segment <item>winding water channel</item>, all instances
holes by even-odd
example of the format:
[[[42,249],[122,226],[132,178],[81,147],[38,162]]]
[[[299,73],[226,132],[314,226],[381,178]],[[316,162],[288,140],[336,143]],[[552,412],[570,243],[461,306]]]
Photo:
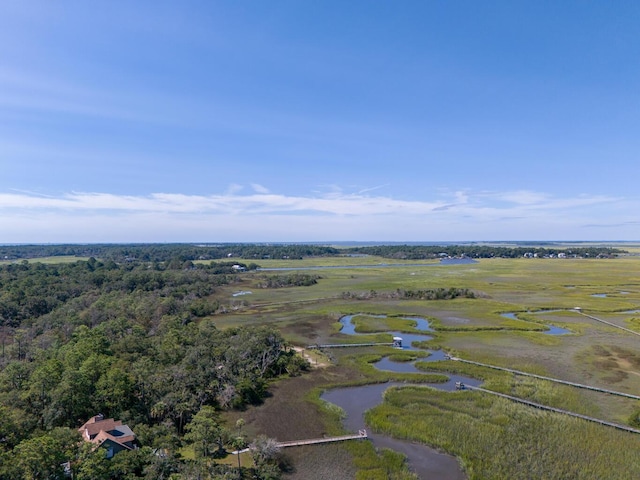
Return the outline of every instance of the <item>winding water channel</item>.
[[[547,325],[547,330],[541,333],[552,335],[563,335],[567,334],[572,333],[570,330],[560,327],[553,325]],[[507,318],[511,319],[518,320],[517,314],[514,312],[510,312],[506,313],[502,313],[501,316]],[[542,310],[537,312],[531,312],[529,313],[540,314],[549,313],[558,311],[562,310]]]
[[[466,476],[455,457],[440,452],[423,444],[395,439],[389,436],[368,431],[369,438],[377,448],[388,448],[404,454],[407,458],[409,467],[422,479],[463,480]],[[391,382],[389,383],[334,389],[324,393],[321,398],[342,408],[346,415],[343,424],[347,430],[355,432],[366,427],[364,419],[364,413],[382,402],[384,390],[396,386],[407,386],[406,383]],[[392,362],[386,357],[373,365],[378,369],[387,371],[415,373],[427,373],[417,369],[413,362]],[[467,377],[456,375],[449,375],[449,382],[434,384],[420,384],[447,391],[455,391],[455,383],[459,381],[471,385],[480,385],[480,381]],[[410,343],[432,339],[428,334],[412,334],[390,331],[390,335],[403,337],[403,350],[416,350]],[[350,335],[358,335],[352,322],[353,315],[347,315],[340,320],[343,325],[341,332]],[[426,319],[409,317],[417,323],[415,328],[420,331],[433,331]],[[418,361],[437,361],[446,359],[443,351],[429,351],[431,356]]]
[[[395,439],[386,435],[368,432],[369,437],[377,448],[388,448],[402,453],[406,456],[409,466],[421,479],[462,480],[467,478],[455,457],[440,452],[426,445]],[[324,393],[321,398],[342,408],[346,415],[342,425],[348,430],[355,432],[366,427],[364,417],[366,411],[382,403],[384,391],[391,387],[409,385],[405,383],[390,382],[388,383],[333,389]],[[378,370],[402,373],[430,373],[416,368],[415,361],[432,362],[446,360],[446,354],[440,350],[427,350],[431,355],[412,362],[395,362],[386,357],[373,364]],[[479,386],[482,382],[465,376],[448,374],[449,379],[446,383],[426,384],[418,384],[446,391],[454,391],[456,382],[460,382],[472,386]],[[388,331],[392,336],[402,338],[403,350],[418,350],[411,344],[415,342],[427,341],[434,338],[426,333],[410,333],[395,331]],[[355,315],[346,315],[339,320],[342,325],[341,332],[348,335],[359,335],[352,320]],[[422,332],[433,331],[426,319],[417,317],[403,317],[415,322],[415,330]],[[568,330],[549,324],[548,329],[542,334],[560,335],[572,333]],[[500,314],[506,318],[517,319],[516,313],[511,312]],[[366,315],[375,318],[386,318],[386,315]]]

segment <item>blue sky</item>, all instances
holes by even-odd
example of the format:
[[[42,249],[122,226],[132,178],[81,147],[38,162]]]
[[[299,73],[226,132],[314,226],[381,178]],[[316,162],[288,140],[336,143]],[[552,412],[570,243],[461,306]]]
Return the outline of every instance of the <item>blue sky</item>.
[[[640,240],[640,6],[637,2],[311,1],[138,1],[37,1],[0,3],[0,243],[114,242],[387,241],[578,240]]]

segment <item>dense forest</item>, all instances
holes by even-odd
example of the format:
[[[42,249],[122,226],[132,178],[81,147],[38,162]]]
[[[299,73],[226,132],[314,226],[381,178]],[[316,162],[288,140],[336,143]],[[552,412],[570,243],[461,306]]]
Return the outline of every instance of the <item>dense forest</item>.
[[[247,244],[202,245],[186,244],[133,244],[129,245],[91,244],[89,245],[30,245],[0,246],[0,259],[11,260],[57,256],[95,257],[104,261],[127,262],[141,261],[146,262],[192,261],[199,260],[216,260],[231,257],[251,260],[271,258],[284,258],[299,259],[312,256],[334,256],[342,253],[338,249],[327,246],[293,244],[289,245]]]
[[[495,246],[470,244],[450,245],[386,245],[337,248],[322,245],[284,244],[232,244],[210,245],[178,244],[134,244],[128,245],[92,244],[90,245],[30,245],[0,246],[0,260],[14,261],[23,259],[59,256],[95,257],[103,261],[124,262],[173,262],[177,264],[184,262],[202,260],[217,260],[233,257],[255,262],[261,259],[301,259],[307,257],[333,256],[363,254],[399,259],[433,259],[444,255],[455,257],[490,258],[494,257],[511,258],[522,257],[529,254],[541,257],[556,256],[560,253],[585,258],[610,257],[625,253],[622,249],[592,246],[567,248],[560,246]]]
[[[220,419],[220,411],[262,401],[269,381],[281,375],[295,375],[306,368],[306,362],[289,349],[278,331],[264,326],[218,330],[211,318],[221,306],[211,298],[217,287],[236,281],[236,263],[223,262],[195,265],[188,261],[149,262],[129,261],[121,263],[91,259],[74,263],[52,264],[19,262],[0,265],[0,334],[2,342],[0,357],[0,479],[63,478],[65,465],[75,479],[168,478],[179,473],[178,478],[238,478],[238,469],[204,461],[219,452],[248,443],[240,428],[224,426]],[[135,431],[140,448],[119,453],[109,462],[103,452],[80,443],[77,428],[97,413],[123,421]],[[278,478],[278,469],[270,452],[268,439],[257,439],[253,450],[255,466],[246,474],[254,478]],[[195,453],[193,459],[182,458],[180,453],[185,446]]]

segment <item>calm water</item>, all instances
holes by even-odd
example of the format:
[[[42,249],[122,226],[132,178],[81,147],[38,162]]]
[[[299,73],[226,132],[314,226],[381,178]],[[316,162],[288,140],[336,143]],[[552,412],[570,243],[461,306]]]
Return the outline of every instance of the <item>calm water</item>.
[[[467,478],[455,457],[440,452],[425,445],[395,439],[384,435],[368,432],[369,437],[377,448],[389,448],[406,455],[409,466],[422,479],[455,480],[463,480]],[[335,389],[325,392],[321,398],[342,408],[346,415],[343,424],[347,430],[355,432],[366,427],[364,420],[364,413],[382,402],[382,394],[388,387],[407,385],[399,383],[388,383]],[[415,362],[395,362],[386,357],[373,364],[379,370],[403,373],[430,373],[416,369]],[[450,379],[444,384],[426,384],[430,387],[445,391],[454,391],[456,382],[460,382],[473,386],[479,386],[482,381],[459,375],[447,375]],[[385,332],[403,338],[403,350],[418,350],[410,344],[417,341],[424,341],[432,339],[430,335],[399,332]],[[353,315],[347,315],[340,319],[342,326],[341,333],[349,335],[358,335],[352,322]],[[432,362],[446,360],[445,353],[439,350],[429,350],[430,356],[426,358],[420,358],[415,361]],[[416,330],[424,332],[433,331],[426,318],[404,317],[416,321]],[[572,333],[566,329],[548,324],[548,330],[542,333],[553,335]],[[504,318],[517,319],[515,311],[501,314]],[[385,319],[386,315],[370,316]],[[535,312],[538,313],[548,313],[554,310]],[[622,313],[638,313],[639,310]]]
[[[433,337],[428,335],[420,334],[416,334],[394,331],[383,332],[390,334],[395,337],[401,337],[403,340],[403,349],[408,350],[417,350],[412,345],[413,342],[418,342],[431,340]],[[352,322],[352,317],[365,314],[357,314],[355,315],[348,315],[344,316],[340,319],[340,323],[343,325],[340,332],[349,335],[361,335],[355,331],[355,326]],[[411,320],[416,321],[417,324],[414,328],[421,331],[433,331],[426,319],[414,317],[402,317]],[[380,318],[386,318],[386,315],[365,315],[369,317]]]
[[[467,478],[455,457],[445,454],[425,445],[396,439],[385,435],[368,432],[369,437],[377,448],[388,448],[406,455],[409,466],[422,479],[455,480],[463,480]],[[382,402],[382,393],[391,386],[407,385],[399,383],[379,384],[335,389],[325,392],[321,398],[342,408],[346,414],[343,424],[347,430],[355,432],[365,427],[364,413]],[[407,373],[430,373],[418,370],[415,366],[415,362],[393,362],[386,357],[373,365],[380,370]],[[475,386],[481,385],[481,381],[458,375],[447,375],[450,379],[445,383],[425,385],[445,391],[454,391],[456,382],[461,382]],[[403,350],[418,350],[412,346],[410,342],[431,340],[432,336],[421,334],[410,334],[402,332],[385,332],[403,338]],[[353,314],[340,318],[342,325],[341,334],[358,335],[352,322]],[[415,317],[402,317],[416,321],[416,331],[433,331],[427,319]],[[416,361],[432,362],[446,360],[445,353],[440,350],[429,350],[431,356]],[[385,318],[387,315],[367,315],[378,318]]]
[[[559,327],[552,325],[548,325],[549,329],[547,331],[543,332],[542,333],[550,335],[563,335],[567,334],[572,333],[570,330]]]
[[[425,445],[396,439],[388,436],[368,431],[368,436],[376,448],[388,448],[406,455],[409,467],[422,479],[455,480],[464,480],[466,477],[455,457],[441,453],[434,449]],[[342,408],[346,414],[343,424],[347,430],[355,432],[366,427],[364,420],[364,412],[376,406],[382,402],[382,395],[388,387],[407,385],[399,383],[387,383],[356,387],[352,387],[336,389],[325,392],[321,398]]]
[[[562,335],[572,333],[570,330],[552,325],[547,325],[547,330],[539,333],[551,335]],[[515,312],[508,312],[506,313],[502,313],[501,316],[506,318],[513,319],[518,319]],[[562,310],[551,309],[549,310],[543,310],[531,313],[540,314],[549,313]]]

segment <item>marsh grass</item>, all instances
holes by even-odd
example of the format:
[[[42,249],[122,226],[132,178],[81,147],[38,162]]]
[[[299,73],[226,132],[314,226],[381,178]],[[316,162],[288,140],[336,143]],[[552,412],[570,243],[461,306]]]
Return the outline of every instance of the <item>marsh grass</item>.
[[[473,332],[486,331],[499,331],[503,330],[522,331],[543,331],[547,330],[547,326],[541,322],[521,319],[503,319],[498,324],[492,325],[458,325],[454,326],[450,325],[444,325],[441,320],[435,318],[432,322],[432,327],[437,330],[444,332],[469,331]]]
[[[354,457],[354,463],[358,470],[355,479],[358,480],[419,480],[417,476],[409,471],[406,464],[406,458],[402,454],[386,449],[376,452],[371,442],[351,442],[348,446]]]
[[[235,290],[254,290],[254,295],[243,297],[246,306],[214,318],[221,327],[250,324],[277,324],[286,336],[300,344],[390,341],[390,336],[381,332],[413,327],[398,315],[428,318],[437,331],[427,333],[435,338],[420,345],[424,348],[442,348],[460,357],[632,393],[640,389],[640,366],[634,363],[632,355],[640,354],[636,337],[592,321],[569,310],[579,305],[587,312],[633,329],[640,328],[640,315],[621,316],[621,312],[640,308],[640,257],[628,257],[612,260],[512,259],[484,259],[474,265],[322,270],[317,285],[259,292],[253,286],[259,276],[249,273],[239,276],[239,282],[216,293],[224,300]],[[375,410],[383,431],[433,445],[460,456],[472,479],[501,478],[639,478],[637,438],[632,435],[526,407],[476,392],[445,393],[422,387],[419,394],[395,403],[395,393],[389,393],[384,405]],[[528,379],[455,362],[423,363],[428,372],[459,373],[484,380],[487,388],[620,423],[637,409],[637,402]],[[377,371],[371,363],[384,356],[411,357],[389,347],[333,350],[334,367],[322,370],[323,380],[310,398],[303,394],[312,391],[302,378],[297,391],[277,400],[288,403],[295,396],[316,412],[323,411],[312,400],[323,388],[397,380],[412,383],[428,380],[421,374],[399,374]],[[451,288],[471,288],[479,297],[448,300],[405,300],[377,297],[360,300],[343,299],[340,293]],[[347,451],[351,458],[370,458],[357,462],[360,478],[391,478],[378,463],[382,457],[369,450],[358,453],[368,442],[357,442],[352,446],[321,449],[336,458]],[[339,317],[350,312],[365,312],[369,315],[388,315],[388,319],[362,319],[362,327],[367,334],[354,337],[339,333]],[[371,256],[365,260],[348,258],[269,261],[274,266],[391,262]],[[318,414],[328,433],[341,433],[339,413]],[[297,417],[284,412],[264,423],[277,432],[283,424],[294,425]],[[293,407],[306,413],[299,418],[301,435],[309,429],[310,410],[298,403]],[[543,333],[549,324],[571,329],[571,335],[554,336]],[[311,452],[307,460],[318,462],[322,455]],[[517,313],[516,320],[501,316],[505,312]],[[624,348],[629,354],[614,351],[611,347]],[[591,297],[599,293],[607,294],[606,298]]]
[[[467,364],[454,361],[444,361],[435,363],[423,362],[416,362],[416,368],[428,372],[437,372],[461,374],[484,381],[483,388],[549,406],[563,409],[590,416],[597,416],[601,413],[599,407],[585,398],[582,391],[572,387],[548,381],[511,373],[471,364]],[[548,375],[545,371],[537,365],[527,364],[513,364],[506,367],[525,372],[540,375]]]
[[[360,382],[341,385],[332,385],[333,389],[338,386],[342,387],[347,386],[364,385],[370,383],[383,383],[392,381],[416,383],[445,383],[448,379],[448,375],[436,373],[431,374],[415,373],[402,373],[378,370],[373,365],[384,357],[394,354],[392,349],[388,349],[380,353],[356,354],[347,355],[339,359],[340,365],[356,368],[365,376]]]
[[[390,388],[385,395],[383,404],[366,413],[366,421],[377,430],[401,438],[427,443],[455,455],[461,459],[470,479],[525,479],[540,478],[621,479],[638,478],[640,474],[640,439],[637,435],[622,433],[575,418],[537,410],[478,392],[442,392],[426,387]]]
[[[631,317],[625,321],[627,325],[626,324],[627,328],[640,332],[640,317]]]
[[[390,361],[395,362],[402,363],[415,361],[419,358],[424,358],[429,356],[431,354],[428,352],[417,351],[409,353],[410,352],[394,353],[387,356]]]
[[[591,369],[600,380],[610,384],[633,380],[637,381],[640,376],[640,353],[618,345],[611,345],[593,344],[584,349],[576,355],[576,359]]]
[[[360,314],[352,317],[352,322],[355,326],[355,331],[358,333],[369,333],[390,331],[399,331],[409,333],[425,333],[415,329],[417,321],[406,318],[401,318],[397,316],[393,316],[377,317],[372,315]]]

